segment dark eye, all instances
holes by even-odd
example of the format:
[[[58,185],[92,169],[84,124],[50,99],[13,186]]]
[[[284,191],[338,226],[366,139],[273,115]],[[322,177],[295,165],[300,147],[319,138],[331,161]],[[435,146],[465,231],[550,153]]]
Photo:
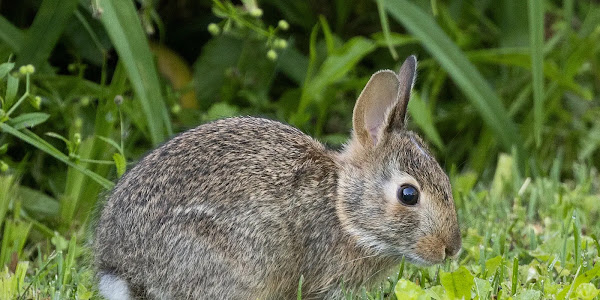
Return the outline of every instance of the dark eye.
[[[398,189],[397,196],[398,200],[404,204],[410,206],[415,205],[418,203],[419,195],[417,188],[411,185],[403,185]]]

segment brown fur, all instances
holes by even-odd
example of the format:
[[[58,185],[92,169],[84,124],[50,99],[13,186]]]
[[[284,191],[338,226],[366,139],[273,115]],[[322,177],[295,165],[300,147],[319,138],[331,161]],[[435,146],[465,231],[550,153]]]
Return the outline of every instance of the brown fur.
[[[289,299],[295,297],[299,277],[304,276],[303,299],[340,298],[340,284],[351,290],[375,282],[390,271],[403,256],[418,263],[436,263],[460,250],[460,237],[448,178],[416,134],[403,129],[394,115],[404,117],[404,113],[380,115],[382,125],[373,144],[370,138],[353,138],[342,152],[331,151],[293,127],[271,120],[247,117],[226,119],[203,125],[178,135],[145,157],[119,181],[107,201],[99,219],[94,242],[97,267],[100,273],[113,274],[126,281],[138,298],[199,299]],[[383,188],[395,174],[409,174],[419,183],[422,199],[414,208],[385,199]],[[414,71],[398,79],[401,87],[414,80]],[[406,100],[392,102],[387,106],[402,103],[400,109],[406,110]],[[410,97],[401,91],[395,93],[401,97]],[[364,136],[369,131],[359,130]]]

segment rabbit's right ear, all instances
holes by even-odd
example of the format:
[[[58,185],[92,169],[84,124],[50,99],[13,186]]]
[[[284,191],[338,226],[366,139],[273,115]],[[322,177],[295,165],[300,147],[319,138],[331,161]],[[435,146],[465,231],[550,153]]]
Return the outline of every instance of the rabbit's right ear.
[[[379,71],[372,76],[361,93],[355,105],[353,116],[353,128],[355,137],[363,147],[368,148],[376,144],[385,132],[404,128],[404,123],[406,112],[408,102],[416,74],[416,60],[415,56],[410,56],[403,64],[398,74],[388,70]]]

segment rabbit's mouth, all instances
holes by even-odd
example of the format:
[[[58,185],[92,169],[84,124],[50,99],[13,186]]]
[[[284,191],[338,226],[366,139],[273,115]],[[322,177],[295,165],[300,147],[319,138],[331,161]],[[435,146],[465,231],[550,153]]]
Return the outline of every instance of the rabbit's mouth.
[[[412,264],[420,266],[427,267],[440,263],[442,261],[434,261],[426,259],[416,254],[409,253],[404,255],[403,256],[405,260]]]

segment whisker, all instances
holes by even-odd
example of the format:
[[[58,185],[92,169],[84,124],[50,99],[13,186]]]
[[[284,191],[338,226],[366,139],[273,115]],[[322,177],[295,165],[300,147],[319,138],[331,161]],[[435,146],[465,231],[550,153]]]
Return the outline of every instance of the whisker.
[[[364,280],[364,283],[370,282],[368,281],[380,272],[386,269],[384,268],[382,268],[380,269],[372,274],[372,275],[368,277]]]

